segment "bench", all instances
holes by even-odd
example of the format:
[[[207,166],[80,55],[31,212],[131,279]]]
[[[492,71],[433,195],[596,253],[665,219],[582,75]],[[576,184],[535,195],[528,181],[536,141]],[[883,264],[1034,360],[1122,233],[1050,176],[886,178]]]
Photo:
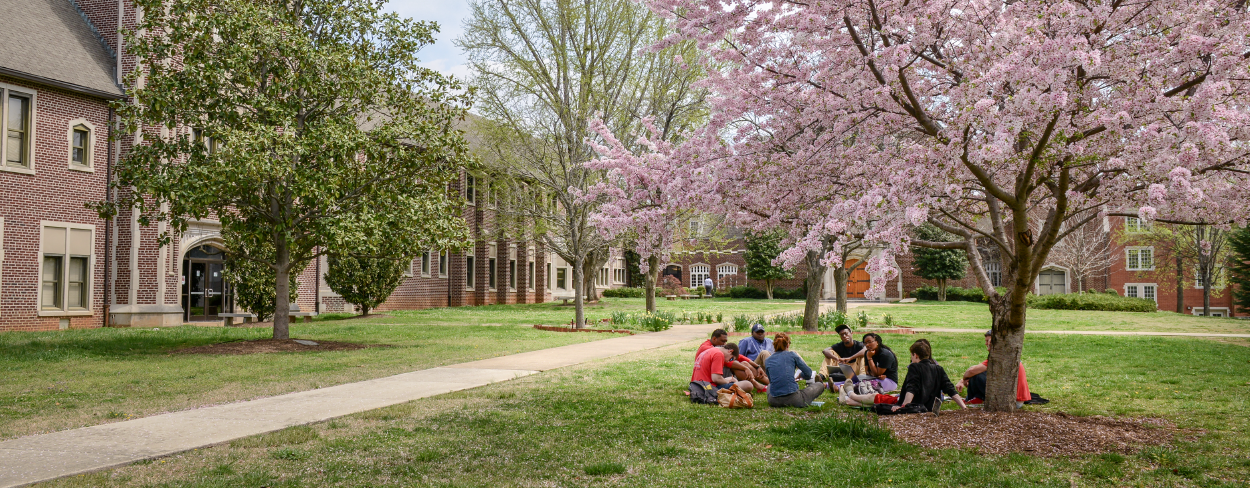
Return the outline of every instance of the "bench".
[[[290,309],[289,316],[293,318],[298,317],[303,317],[305,323],[310,322],[312,318],[318,314],[315,312],[304,312],[300,310],[298,304],[292,304]]]
[[[666,300],[668,300],[673,301],[677,299],[677,296],[675,295],[666,295]]]
[[[242,323],[249,323],[256,318],[256,314],[246,313],[219,313],[218,316],[225,318],[224,326],[229,327],[234,327],[234,318],[241,318],[243,319]]]

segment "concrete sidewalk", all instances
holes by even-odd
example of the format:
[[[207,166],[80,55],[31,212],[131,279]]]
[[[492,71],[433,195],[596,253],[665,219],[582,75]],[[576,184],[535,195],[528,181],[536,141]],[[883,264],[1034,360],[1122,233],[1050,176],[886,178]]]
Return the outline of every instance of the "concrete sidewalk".
[[[594,360],[705,338],[720,324],[675,326],[667,331],[601,340],[417,371],[382,378],[242,402],[183,411],[133,420],[21,438],[0,442],[0,487],[12,487],[124,465],[137,461],[169,455],[294,426],[316,422],[450,392],[468,389]]]

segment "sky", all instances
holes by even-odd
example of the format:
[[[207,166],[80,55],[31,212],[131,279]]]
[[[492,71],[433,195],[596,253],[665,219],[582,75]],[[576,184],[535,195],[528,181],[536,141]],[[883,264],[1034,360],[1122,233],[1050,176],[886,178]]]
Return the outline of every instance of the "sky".
[[[441,30],[437,35],[435,44],[422,49],[417,55],[424,66],[465,80],[469,72],[465,57],[459,48],[452,42],[463,33],[462,22],[469,14],[468,0],[392,0],[384,7],[402,16],[420,20],[437,21]]]

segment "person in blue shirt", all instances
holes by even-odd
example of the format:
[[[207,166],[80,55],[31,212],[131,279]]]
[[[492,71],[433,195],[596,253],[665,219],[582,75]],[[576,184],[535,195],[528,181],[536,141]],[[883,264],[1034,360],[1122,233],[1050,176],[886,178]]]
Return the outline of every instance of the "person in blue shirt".
[[[751,336],[750,336],[739,341],[738,345],[740,353],[758,364],[762,365],[775,350],[772,341],[767,339],[765,329],[762,324],[756,323],[751,326]]]
[[[770,381],[768,393],[768,402],[771,407],[807,407],[827,389],[833,389],[832,382],[822,374],[814,374],[798,354],[789,350],[790,340],[787,334],[777,333],[773,341],[773,345],[776,352],[766,359],[764,366]],[[801,378],[812,378],[805,389],[799,390],[795,377],[796,369],[801,372]]]

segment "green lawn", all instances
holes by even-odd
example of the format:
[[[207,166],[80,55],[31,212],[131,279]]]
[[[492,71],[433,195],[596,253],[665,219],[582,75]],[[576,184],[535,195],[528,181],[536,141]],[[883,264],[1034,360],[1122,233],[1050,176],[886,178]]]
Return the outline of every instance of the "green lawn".
[[[576,343],[611,338],[614,334],[574,334],[539,331],[529,326],[535,323],[560,324],[573,314],[571,307],[532,304],[388,312],[392,317],[341,320],[344,316],[325,316],[310,324],[292,324],[293,338],[375,344],[390,346],[351,351],[308,353],[278,353],[237,356],[175,355],[169,352],[183,347],[271,337],[271,328],[181,327],[154,329],[97,329],[39,332],[0,332],[0,439],[116,421],[210,404],[237,401],[363,380],[432,367]],[[748,300],[695,300],[663,303],[665,309],[712,310],[745,310],[763,313],[797,307],[802,304]],[[591,309],[591,317],[606,310],[643,309],[642,299],[609,299]]]
[[[390,317],[362,319],[360,323],[401,323],[414,321],[432,325],[553,325],[568,325],[574,317],[574,307],[549,302],[534,304],[500,305],[382,312]],[[762,314],[798,310],[804,307],[803,301],[787,300],[716,299],[680,300],[669,301],[662,298],[657,299],[657,311],[723,313],[725,321],[735,314]],[[585,311],[588,323],[597,322],[611,316],[612,312],[642,312],[645,308],[645,300],[641,298],[604,298],[599,303],[585,305]],[[343,315],[332,315],[337,318]]]
[[[1250,477],[1250,411],[1250,348],[1199,338],[1034,336],[1027,341],[1025,355],[1033,390],[1053,400],[1048,406],[1027,408],[1067,413],[1166,417],[1194,436],[1132,454],[1085,455],[1072,458],[1039,458],[1026,455],[986,456],[967,450],[928,450],[899,442],[868,423],[841,420],[846,409],[829,402],[822,408],[731,410],[690,404],[680,393],[688,380],[694,343],[639,353],[480,388],[435,397],[104,472],[57,481],[53,486],[270,487],[323,486],[945,486],[1243,486]],[[984,357],[983,343],[977,335],[929,333],[938,361],[954,372]],[[796,348],[813,363],[828,337],[796,336]],[[916,336],[886,336],[896,350],[903,350]]]
[[[1199,317],[1168,312],[1140,313],[1027,309],[1027,326],[1028,330],[1077,330],[1191,332],[1226,333],[1250,333],[1250,320],[1212,317]],[[912,327],[989,329],[991,320],[987,303],[922,301],[909,304],[865,304],[864,308],[873,322],[880,322],[881,313],[889,313],[902,325]]]

